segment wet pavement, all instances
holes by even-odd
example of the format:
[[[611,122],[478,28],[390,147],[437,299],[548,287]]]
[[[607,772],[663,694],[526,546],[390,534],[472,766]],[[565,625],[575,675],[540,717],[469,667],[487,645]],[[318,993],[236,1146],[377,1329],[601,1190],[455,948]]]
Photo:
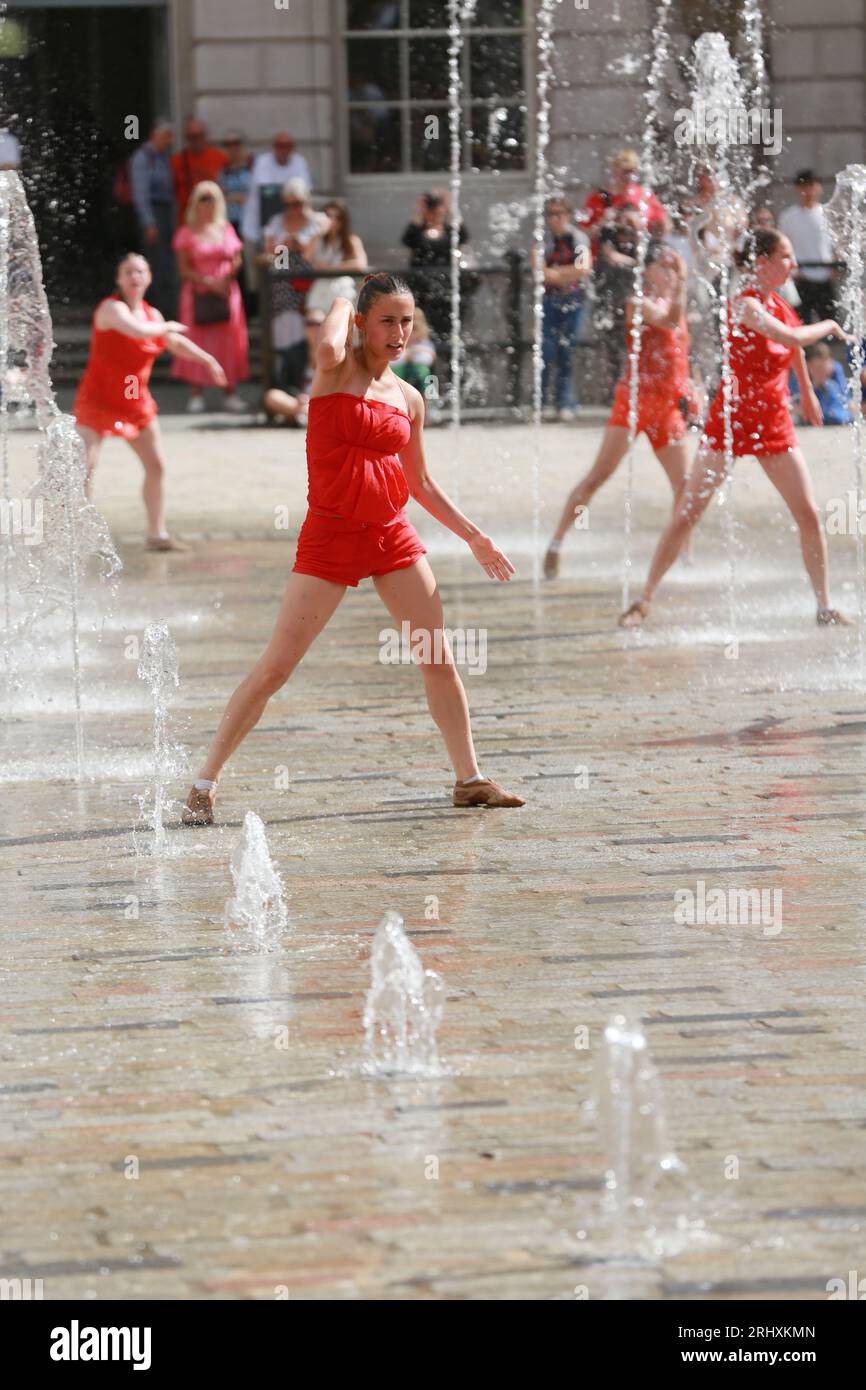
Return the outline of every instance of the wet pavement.
[[[0,880],[5,903],[0,1161],[4,1216],[0,1276],[43,1278],[45,1298],[392,1299],[827,1298],[827,1281],[866,1275],[864,1196],[864,689],[855,630],[818,630],[791,525],[754,462],[737,466],[737,633],[729,631],[722,516],[713,507],[697,536],[694,563],[674,570],[643,634],[618,632],[623,481],[618,477],[592,508],[589,530],[569,537],[559,581],[532,585],[533,430],[472,426],[428,435],[431,471],[512,556],[520,573],[508,586],[490,584],[461,545],[411,505],[441,585],[448,627],[486,635],[486,661],[465,674],[482,768],[528,798],[519,812],[453,811],[449,771],[412,666],[382,664],[380,635],[390,624],[369,582],[347,596],[330,625],[229,766],[221,784],[217,828],[181,831],[173,808],[164,856],[154,858],[135,798],[148,784],[152,714],[135,663],[145,624],[166,619],[178,648],[182,683],[170,703],[170,735],[180,750],[171,793],[181,798],[224,702],[267,640],[304,511],[303,435],[216,420],[168,425],[170,522],[195,548],[186,556],[142,552],[135,458],[118,443],[105,448],[96,492],[126,565],[112,611],[90,587],[84,637],[87,780],[74,785],[64,618],[50,619],[23,644],[3,767]],[[603,1210],[605,1137],[589,1104],[606,1021],[620,1011],[641,1021],[662,1083],[670,1137],[688,1175],[662,1181],[643,1223],[618,1228]],[[399,911],[424,963],[444,977],[443,1076],[427,1081],[360,1074],[371,937],[385,910]],[[232,847],[247,809],[262,815],[292,919],[281,947],[266,954],[224,919]],[[545,427],[539,479],[544,537],[569,484],[588,465],[600,431],[593,417],[576,427]],[[641,576],[670,499],[660,469],[641,445],[636,462],[634,573]],[[853,485],[847,431],[802,434],[822,509]],[[855,540],[830,535],[835,602],[854,609]],[[28,477],[31,436],[15,432],[12,462]]]

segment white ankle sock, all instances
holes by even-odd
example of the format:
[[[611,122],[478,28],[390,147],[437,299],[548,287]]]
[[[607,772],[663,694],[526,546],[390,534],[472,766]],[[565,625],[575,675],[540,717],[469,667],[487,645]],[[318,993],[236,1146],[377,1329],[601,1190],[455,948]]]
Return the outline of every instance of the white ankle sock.
[[[469,785],[487,780],[483,774],[479,773],[472,777],[464,780],[462,785]]]
[[[216,782],[205,779],[197,779],[194,783],[194,788],[197,790],[210,790],[216,786]]]
[[[552,539],[549,544],[548,549],[552,551],[560,551],[562,543],[559,539]]]

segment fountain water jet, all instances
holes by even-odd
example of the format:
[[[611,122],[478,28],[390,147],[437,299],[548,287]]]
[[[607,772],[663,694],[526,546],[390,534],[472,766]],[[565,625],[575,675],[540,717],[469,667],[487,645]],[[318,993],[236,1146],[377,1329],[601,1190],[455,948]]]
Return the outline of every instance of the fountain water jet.
[[[664,1174],[684,1174],[686,1170],[667,1140],[661,1084],[649,1054],[645,1035],[637,1023],[620,1014],[612,1017],[604,1030],[605,1046],[599,1069],[596,1104],[605,1152],[605,1186],[604,1207],[619,1225],[638,1217],[644,1225],[653,1223],[649,1205],[656,1185]]]
[[[866,559],[863,534],[864,482],[864,453],[866,438],[864,434],[862,374],[866,365],[864,354],[866,273],[864,269],[864,228],[866,224],[866,165],[850,164],[836,176],[836,189],[826,208],[825,214],[835,245],[845,248],[846,264],[840,293],[843,327],[856,338],[850,354],[849,390],[852,418],[851,434],[854,478],[858,621],[858,662],[860,685],[866,687]]]
[[[651,39],[652,55],[647,81],[645,118],[642,144],[640,222],[638,237],[637,260],[634,272],[634,311],[632,317],[629,358],[629,405],[623,528],[622,607],[627,610],[630,602],[632,507],[634,478],[634,457],[637,433],[639,378],[639,366],[643,328],[643,282],[649,238],[647,219],[648,200],[653,184],[657,182],[656,163],[656,125],[660,95],[660,82],[668,56],[668,21],[672,0],[660,0]]]
[[[149,625],[145,632],[136,674],[150,686],[154,707],[152,805],[153,854],[160,854],[165,844],[164,813],[169,803],[165,795],[165,787],[174,765],[174,751],[168,739],[167,692],[179,684],[177,650],[165,622]],[[142,813],[146,799],[142,797]]]
[[[448,110],[449,114],[451,218],[450,235],[450,304],[451,310],[450,365],[451,381],[449,390],[452,427],[455,433],[455,470],[454,499],[459,505],[459,433],[461,424],[463,356],[461,290],[462,253],[460,247],[463,136],[462,131],[462,99],[463,85],[461,67],[464,43],[463,27],[474,15],[476,0],[448,0]]]
[[[234,897],[225,903],[225,924],[250,928],[257,945],[266,950],[272,949],[288,924],[288,914],[283,895],[283,882],[271,859],[264,824],[256,812],[246,811],[242,830],[236,841],[231,857],[230,870],[235,890]]]
[[[99,558],[102,579],[111,578],[122,568],[105,521],[85,495],[86,464],[84,446],[71,416],[60,413],[50,382],[49,365],[54,346],[51,321],[43,285],[36,232],[19,177],[14,171],[0,171],[0,462],[3,496],[7,509],[11,497],[8,461],[8,377],[10,353],[23,364],[19,370],[24,393],[33,404],[40,433],[38,477],[27,497],[41,512],[42,540],[25,551],[26,569],[21,578],[21,593],[30,606],[25,620],[30,624],[59,606],[69,608],[75,720],[75,754],[78,779],[83,776],[82,674],[80,656],[80,590],[91,558]],[[13,553],[10,537],[3,556],[4,587],[3,660],[8,702],[14,632],[11,609]]]
[[[543,345],[545,204],[548,192],[548,166],[547,153],[550,137],[550,103],[549,90],[551,78],[553,7],[557,0],[541,0],[537,12],[537,28],[536,39],[538,60],[536,150],[533,203],[534,217],[533,239],[535,250],[533,277],[533,326],[532,349],[533,377],[532,412],[533,438],[531,489],[533,582],[537,585],[540,578],[540,529],[541,497]]]
[[[384,916],[374,936],[371,961],[372,983],[367,995],[363,1019],[365,1030],[365,1056],[362,1070],[371,1075],[400,1073],[430,1077],[441,1075],[435,1034],[442,1017],[444,986],[438,973],[424,969],[417,952],[404,932],[402,917],[390,910]]]

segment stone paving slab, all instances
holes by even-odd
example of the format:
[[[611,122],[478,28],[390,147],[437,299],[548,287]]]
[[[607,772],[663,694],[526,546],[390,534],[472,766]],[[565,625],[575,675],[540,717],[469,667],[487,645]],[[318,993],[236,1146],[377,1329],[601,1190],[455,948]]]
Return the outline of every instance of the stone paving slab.
[[[755,464],[737,470],[739,659],[726,659],[726,564],[716,511],[699,531],[694,565],[677,569],[647,631],[634,637],[615,630],[620,593],[622,479],[601,494],[587,534],[572,536],[557,583],[532,585],[533,431],[466,427],[458,445],[441,429],[428,439],[433,472],[513,553],[519,577],[494,589],[429,518],[419,518],[452,626],[487,629],[488,670],[465,675],[482,766],[521,790],[529,804],[517,813],[454,812],[448,801],[449,773],[412,669],[379,663],[379,632],[389,624],[369,583],[350,596],[226,772],[213,831],[170,830],[162,859],[134,825],[149,772],[150,710],[123,641],[165,617],[178,645],[182,683],[171,705],[172,735],[194,764],[230,692],[267,639],[304,508],[302,440],[288,431],[196,430],[167,428],[172,516],[181,534],[220,536],[181,556],[146,556],[138,544],[137,464],[119,444],[106,448],[97,491],[126,563],[113,611],[90,592],[85,625],[87,780],[69,781],[70,700],[61,617],[27,643],[7,734],[0,813],[0,888],[4,899],[0,1175],[4,1214],[0,1277],[43,1277],[46,1298],[273,1299],[284,1288],[296,1299],[821,1299],[829,1279],[864,1270],[863,737],[866,709],[855,631],[817,630],[789,525]],[[661,1248],[612,1229],[603,1212],[604,1142],[589,1102],[606,1020],[621,1008],[641,1018],[663,1088],[670,1137],[689,1174],[659,1196]],[[447,991],[439,1048],[448,1073],[433,1081],[361,1076],[362,1018],[372,936],[385,909],[399,910],[426,966],[441,972]],[[230,852],[247,808],[260,813],[286,887],[292,927],[278,951],[264,955],[223,922]],[[675,894],[704,887],[781,893],[781,927],[678,923]],[[596,425],[545,428],[540,469],[543,531],[600,437]],[[641,446],[636,463],[634,570],[641,573],[669,501],[659,471]],[[804,435],[821,503],[851,486],[846,433]],[[854,539],[830,537],[838,601],[854,603]],[[16,431],[12,463],[26,477],[32,438]],[[675,1239],[676,1215],[706,1223]],[[274,531],[274,506],[286,504],[291,526]]]

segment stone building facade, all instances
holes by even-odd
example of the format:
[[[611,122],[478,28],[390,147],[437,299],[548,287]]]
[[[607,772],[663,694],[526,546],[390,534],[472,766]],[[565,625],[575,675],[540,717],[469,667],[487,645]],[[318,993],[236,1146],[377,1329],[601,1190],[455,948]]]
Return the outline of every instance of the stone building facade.
[[[348,197],[359,229],[375,256],[393,255],[417,193],[448,178],[412,170],[356,173],[351,168],[348,127],[347,22],[350,0],[200,0],[171,0],[170,19],[175,116],[194,111],[208,122],[214,137],[230,125],[240,125],[254,149],[265,148],[275,130],[289,128],[309,161],[316,191]],[[783,111],[784,146],[773,166],[772,199],[779,208],[789,197],[785,187],[797,167],[815,166],[830,191],[834,172],[846,163],[863,161],[866,118],[866,0],[770,0],[762,7],[771,105]],[[643,120],[643,59],[657,7],[642,0],[562,0],[553,6],[554,81],[552,87],[549,156],[565,188],[581,201],[598,177],[609,152],[625,143],[638,143]],[[519,27],[523,47],[527,143],[525,168],[467,174],[464,193],[467,222],[483,239],[492,203],[523,201],[532,190],[538,56],[535,31],[538,0],[525,0]],[[675,0],[671,13],[676,45],[683,51],[703,28],[721,28],[739,8],[718,0]],[[400,0],[380,9],[399,11]],[[437,0],[445,17],[448,0]]]

